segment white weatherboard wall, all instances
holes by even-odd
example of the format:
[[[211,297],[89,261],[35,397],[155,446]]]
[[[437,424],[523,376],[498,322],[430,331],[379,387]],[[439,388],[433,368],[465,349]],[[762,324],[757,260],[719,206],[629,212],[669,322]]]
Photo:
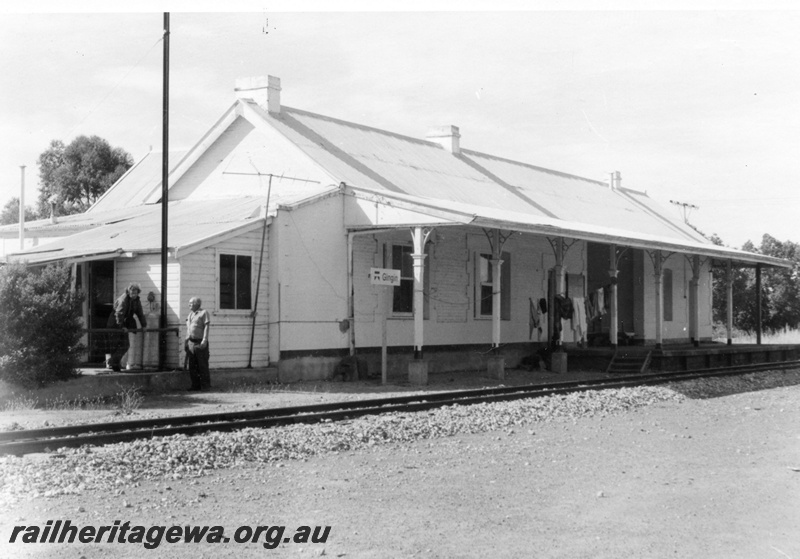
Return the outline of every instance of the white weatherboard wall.
[[[251,256],[251,304],[255,304],[257,280],[261,249],[262,229],[257,229],[180,257],[181,272],[180,285],[181,300],[180,315],[183,339],[185,335],[185,324],[189,311],[188,301],[192,297],[201,297],[204,308],[212,315],[209,339],[210,351],[210,367],[215,368],[239,368],[248,366],[253,321],[250,310],[219,309],[219,254],[231,254]],[[269,334],[267,324],[269,317],[269,243],[264,243],[264,262],[259,290],[256,323],[251,366],[256,367],[268,366]]]
[[[347,235],[342,224],[342,196],[336,195],[291,209],[280,209],[271,226],[278,239],[272,261],[277,264],[277,287],[273,281],[275,308],[271,320],[278,320],[280,351],[300,351],[349,347],[349,334],[340,327],[343,320],[348,319],[347,274]]]
[[[130,283],[138,283],[141,287],[141,298],[143,309],[149,320],[155,319],[154,326],[158,326],[160,314],[161,288],[161,259],[160,254],[143,254],[131,259],[117,259],[115,275],[115,298],[122,294]],[[167,327],[181,327],[179,311],[181,298],[180,283],[180,267],[179,263],[170,258],[167,265]],[[182,362],[182,338],[170,332],[167,336],[167,345],[166,366],[173,367],[179,367]],[[151,292],[155,294],[155,305],[152,309],[147,300],[147,295]]]
[[[424,324],[424,345],[492,344],[492,321],[490,317],[475,317],[475,271],[477,254],[490,252],[489,242],[482,230],[464,227],[438,227],[432,236],[433,244],[429,251],[426,274],[430,274],[429,291],[429,317]],[[511,255],[510,320],[501,320],[501,343],[547,341],[546,320],[540,337],[535,330],[530,338],[529,321],[530,302],[547,296],[547,271],[556,264],[552,248],[545,238],[515,232],[505,243],[503,250]],[[356,237],[355,249],[356,347],[376,347],[381,345],[381,287],[371,286],[367,277],[370,266],[389,267],[389,262],[384,262],[384,252],[389,244],[410,243],[410,231],[404,228],[395,232]],[[388,323],[388,346],[413,346],[413,316],[392,316]],[[585,243],[580,242],[572,246],[565,259],[565,271],[572,274],[585,274]],[[568,326],[564,331],[566,341],[572,341],[572,333]]]
[[[672,286],[673,316],[671,321],[664,320],[662,324],[662,338],[666,342],[684,343],[690,341],[689,328],[689,283],[692,277],[691,267],[683,254],[673,254],[663,263],[663,268],[672,270],[673,278]],[[656,304],[655,283],[653,263],[649,256],[643,254],[641,261],[641,271],[639,277],[644,300],[643,316],[638,319],[644,324],[644,336],[647,343],[654,343],[656,338]],[[712,291],[711,286],[710,264],[706,260],[701,267],[699,289],[699,338],[710,339],[712,335],[711,296]]]

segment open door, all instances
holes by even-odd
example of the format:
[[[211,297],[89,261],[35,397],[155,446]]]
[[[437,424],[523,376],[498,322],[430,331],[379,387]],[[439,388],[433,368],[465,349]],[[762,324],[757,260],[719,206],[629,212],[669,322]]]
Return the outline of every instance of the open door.
[[[87,292],[88,312],[88,325],[89,329],[106,328],[107,319],[113,310],[114,297],[114,272],[115,268],[113,260],[100,260],[87,263],[88,269],[88,288]],[[103,362],[105,358],[105,352],[104,335],[90,333],[88,337],[88,361],[92,363]]]

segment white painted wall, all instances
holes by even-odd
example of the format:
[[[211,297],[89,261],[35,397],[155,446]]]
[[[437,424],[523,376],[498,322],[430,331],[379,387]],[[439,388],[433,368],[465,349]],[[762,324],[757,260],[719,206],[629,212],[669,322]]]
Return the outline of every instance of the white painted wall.
[[[488,241],[483,231],[464,227],[440,227],[435,232],[430,264],[427,269],[430,274],[430,318],[424,322],[424,345],[479,344],[490,345],[492,338],[492,319],[475,316],[475,254],[491,252]],[[505,244],[502,250],[511,254],[511,319],[501,321],[501,343],[547,340],[546,321],[540,338],[535,330],[531,339],[529,332],[529,311],[531,298],[536,305],[539,299],[547,296],[547,270],[555,265],[555,257],[547,239],[530,235],[513,234]],[[355,247],[356,345],[375,347],[381,344],[381,287],[371,286],[367,278],[369,267],[383,267],[384,245],[411,241],[410,233],[406,228],[395,232],[357,238]],[[392,317],[388,324],[388,345],[413,345],[413,317]],[[585,274],[585,243],[575,243],[564,260],[566,273]],[[564,332],[566,341],[572,341],[572,333],[568,326]]]
[[[158,326],[160,314],[161,288],[161,259],[160,254],[143,254],[131,259],[116,259],[115,292],[116,296],[121,295],[130,283],[138,283],[141,288],[141,297],[143,309],[148,318],[148,326],[151,319],[155,320],[154,325]],[[181,297],[180,286],[180,264],[169,258],[167,268],[167,327],[181,327],[179,315]],[[171,332],[167,337],[167,367],[178,367],[182,362],[182,341]],[[155,304],[151,307],[147,300],[147,296],[152,291],[155,296]]]
[[[250,341],[253,330],[253,319],[249,310],[219,309],[219,254],[239,254],[251,257],[251,304],[256,305],[256,290],[258,285],[257,312],[251,366],[262,367],[268,365],[269,334],[267,324],[270,315],[269,302],[269,243],[264,244],[265,263],[262,269],[261,282],[257,283],[258,271],[261,252],[262,230],[258,229],[194,252],[180,258],[181,273],[180,280],[180,320],[182,328],[182,340],[185,335],[185,324],[189,311],[188,301],[192,297],[201,297],[204,308],[211,313],[211,326],[209,336],[210,350],[210,367],[215,368],[239,368],[247,366],[250,353]]]
[[[340,328],[340,323],[349,317],[347,290],[347,235],[342,223],[342,196],[334,196],[291,210],[280,209],[271,226],[278,241],[272,259],[276,267],[277,281],[272,284],[275,313],[271,317],[271,321],[277,321],[278,334],[280,351],[340,348],[349,348],[349,334]]]
[[[326,175],[302,152],[271,127],[266,126],[256,129],[246,119],[239,117],[209,148],[198,160],[170,189],[170,200],[190,199],[214,199],[247,196],[267,196],[268,174],[317,181],[312,183],[284,180],[288,189],[281,191],[273,183],[273,196],[275,200],[289,193],[295,196],[304,191],[310,191],[331,184],[331,179]]]
[[[683,254],[671,254],[662,267],[673,271],[673,321],[663,321],[662,334],[664,342],[690,342],[689,325],[689,283],[692,277],[691,266]],[[641,259],[641,287],[644,299],[643,315],[638,319],[643,321],[645,339],[652,343],[656,337],[655,304],[655,281],[653,263],[645,253]],[[701,267],[699,290],[699,334],[701,339],[711,338],[712,332],[712,296],[710,263],[706,258]]]
[[[347,316],[347,236],[340,221],[330,218],[342,210],[342,197],[336,196],[294,209],[280,211],[269,227],[260,287],[252,365],[258,367],[279,361],[279,351],[310,351],[318,349],[347,349],[350,335],[339,326]],[[249,312],[218,309],[218,261],[220,253],[251,255],[253,266],[253,298],[261,245],[261,230],[255,230],[185,256],[169,265],[169,324],[182,327],[181,339],[170,344],[169,365],[178,366],[182,361],[183,330],[190,296],[199,296],[212,315],[211,364],[214,368],[245,367],[248,359],[252,321]],[[464,227],[439,227],[434,234],[429,266],[430,282],[430,312],[424,328],[424,345],[491,344],[492,319],[475,316],[475,256],[490,251],[488,240],[481,230]],[[556,264],[552,249],[546,238],[525,234],[512,234],[502,249],[511,254],[511,318],[501,322],[501,343],[547,341],[546,319],[542,320],[543,333],[529,336],[529,307],[547,295],[547,272]],[[369,267],[384,267],[384,247],[394,242],[407,243],[412,239],[407,228],[391,232],[355,236],[354,247],[355,335],[357,347],[378,347],[381,343],[381,287],[371,286],[368,277]],[[682,255],[674,255],[664,264],[673,270],[673,322],[664,322],[664,340],[688,338],[688,282],[692,275],[688,263],[684,270]],[[155,254],[117,261],[117,290],[119,294],[132,280],[141,284],[143,299],[152,290],[160,301],[160,256]],[[649,341],[655,338],[653,266],[645,256],[642,269],[643,277],[645,336]],[[391,347],[413,345],[413,317],[392,317],[388,323],[388,342]],[[710,274],[707,262],[701,274],[701,337],[711,335]],[[573,243],[565,258],[565,274],[586,274],[586,243]],[[575,341],[567,321],[562,334],[565,342]]]
[[[212,324],[210,334],[211,355],[210,364],[212,368],[239,368],[248,366],[253,319],[249,310],[219,310],[218,297],[219,273],[218,266],[219,254],[244,254],[252,257],[251,284],[252,304],[255,300],[259,260],[261,251],[261,230],[255,230],[189,254],[176,261],[169,258],[167,292],[168,297],[167,326],[180,328],[180,335],[168,334],[167,366],[172,367],[183,367],[183,341],[185,337],[185,322],[189,311],[188,300],[195,295],[202,299],[204,308],[211,313]],[[156,327],[160,316],[161,264],[159,254],[144,254],[131,259],[116,259],[115,292],[119,296],[131,282],[140,284],[143,309]],[[251,365],[256,368],[268,365],[269,334],[267,324],[269,317],[269,246],[265,243],[265,260],[257,303],[258,307]],[[155,294],[155,302],[152,306],[146,301],[149,291]]]

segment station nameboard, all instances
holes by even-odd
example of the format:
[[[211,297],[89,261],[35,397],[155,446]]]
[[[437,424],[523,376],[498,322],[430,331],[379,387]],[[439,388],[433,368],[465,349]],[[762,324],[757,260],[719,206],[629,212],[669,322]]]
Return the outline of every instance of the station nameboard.
[[[378,285],[399,286],[401,283],[401,270],[396,269],[370,268],[370,283],[373,285]]]

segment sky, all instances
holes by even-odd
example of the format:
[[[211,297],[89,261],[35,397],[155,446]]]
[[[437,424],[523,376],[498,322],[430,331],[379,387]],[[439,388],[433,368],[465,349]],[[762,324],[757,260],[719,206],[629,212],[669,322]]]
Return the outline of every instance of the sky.
[[[233,102],[236,78],[270,75],[282,78],[281,104],[422,139],[430,127],[452,124],[460,128],[462,147],[589,178],[607,181],[610,172],[621,171],[622,186],[646,192],[677,217],[739,249],[748,239],[758,246],[764,233],[783,241],[800,241],[800,11],[786,9],[787,3],[747,2],[668,4],[676,9],[661,9],[658,3],[514,2],[450,3],[431,1],[380,4],[399,11],[370,11],[375,3],[193,2],[189,13],[180,3],[137,2],[137,12],[116,12],[105,3],[81,2],[83,12],[53,13],[58,4],[33,1],[24,5],[28,13],[3,7],[0,16],[0,142],[0,207],[19,194],[25,165],[25,204],[34,205],[38,189],[38,156],[56,139],[68,143],[80,135],[98,135],[138,159],[162,144],[163,11],[170,11],[169,134],[171,149],[187,149],[195,144]]]

